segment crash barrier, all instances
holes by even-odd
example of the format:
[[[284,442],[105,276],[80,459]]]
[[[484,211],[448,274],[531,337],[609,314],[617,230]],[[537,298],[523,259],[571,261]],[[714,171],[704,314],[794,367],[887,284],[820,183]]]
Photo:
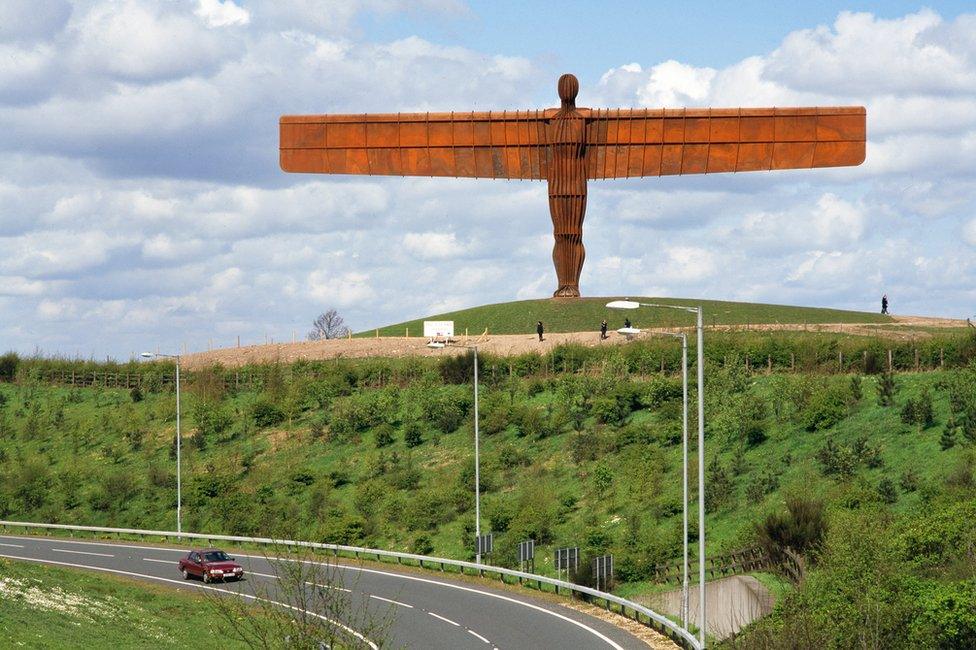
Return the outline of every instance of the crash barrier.
[[[191,539],[206,540],[211,546],[214,541],[325,551],[336,557],[351,557],[381,561],[394,561],[399,564],[414,563],[422,568],[465,574],[471,572],[480,576],[497,579],[507,584],[519,584],[543,591],[548,587],[558,595],[568,595],[615,612],[666,635],[685,649],[702,650],[703,646],[690,632],[668,618],[644,606],[605,592],[561,580],[504,568],[464,561],[384,550],[314,542],[240,536],[87,526],[46,523],[20,522],[0,520],[0,525],[6,533],[10,528],[23,529],[25,534],[31,531],[62,531],[99,534],[156,538],[165,541],[169,539]]]

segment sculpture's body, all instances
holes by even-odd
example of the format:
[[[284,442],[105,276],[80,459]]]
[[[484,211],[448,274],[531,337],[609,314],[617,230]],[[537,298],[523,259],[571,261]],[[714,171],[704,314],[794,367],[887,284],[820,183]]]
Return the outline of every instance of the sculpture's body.
[[[288,172],[383,175],[438,176],[547,180],[555,241],[553,259],[559,283],[554,296],[579,296],[579,278],[585,255],[581,237],[586,204],[587,180],[665,175],[788,169],[860,165],[865,156],[865,112],[864,107],[720,109],[637,109],[593,110],[574,106],[579,84],[573,75],[562,75],[558,85],[562,107],[543,111],[285,116],[280,119],[280,167]]]

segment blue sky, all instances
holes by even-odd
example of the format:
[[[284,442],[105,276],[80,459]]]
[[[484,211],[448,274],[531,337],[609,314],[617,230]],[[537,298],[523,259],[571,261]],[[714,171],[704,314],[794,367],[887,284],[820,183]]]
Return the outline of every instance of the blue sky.
[[[869,114],[866,164],[850,169],[638,179],[592,183],[584,231],[587,259],[581,282],[584,295],[659,295],[873,309],[886,291],[896,313],[964,317],[976,314],[976,12],[966,3],[709,3],[530,3],[451,0],[45,0],[0,1],[0,350],[124,358],[148,347],[175,350],[300,337],[318,313],[335,306],[357,330],[465,306],[552,294],[551,231],[544,183],[449,179],[346,177],[283,174],[277,164],[277,119],[287,113],[511,109],[554,105],[557,75],[572,70],[581,80],[580,104],[595,107],[865,105]]]
[[[868,12],[881,18],[896,18],[929,6],[951,21],[961,13],[974,10],[971,1],[924,3],[887,0],[854,3],[823,0],[815,2],[726,1],[718,2],[599,2],[580,0],[550,0],[529,2],[516,0],[480,0],[435,19],[419,12],[394,13],[372,12],[364,14],[358,21],[364,35],[389,40],[417,35],[435,42],[457,44],[477,50],[532,58],[547,65],[573,72],[584,81],[596,82],[607,69],[626,63],[676,59],[693,65],[717,67],[770,51],[791,31],[831,23],[841,11]]]

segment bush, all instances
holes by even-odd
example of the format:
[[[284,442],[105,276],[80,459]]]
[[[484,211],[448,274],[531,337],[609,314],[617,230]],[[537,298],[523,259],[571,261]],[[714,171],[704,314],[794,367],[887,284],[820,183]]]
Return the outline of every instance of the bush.
[[[285,420],[285,414],[278,406],[267,400],[262,399],[254,403],[251,407],[251,416],[257,426],[261,428],[271,427],[279,424]]]
[[[932,398],[928,390],[924,390],[919,396],[909,399],[905,404],[901,412],[901,421],[906,424],[914,425],[920,430],[930,427],[934,424],[934,411]]]
[[[391,424],[384,423],[374,430],[374,436],[375,446],[378,448],[386,447],[394,442],[394,435],[395,431]]]
[[[404,431],[403,435],[406,446],[411,448],[419,446],[423,443],[423,428],[420,422],[414,421],[409,421],[404,426]]]
[[[765,470],[755,474],[749,483],[746,488],[746,495],[750,502],[758,503],[762,501],[765,496],[777,490],[779,486],[779,480],[777,476],[769,470]]]
[[[430,555],[434,550],[434,546],[429,535],[425,534],[419,534],[414,540],[411,545],[411,553],[419,555]]]
[[[208,437],[223,433],[232,424],[233,419],[230,415],[219,403],[200,400],[194,404],[192,411],[193,418],[201,435]]]
[[[883,502],[890,505],[897,502],[898,496],[896,487],[893,481],[887,477],[883,477],[880,481],[877,488],[879,496]]]
[[[130,391],[130,398],[133,403],[137,403],[143,401],[143,395],[141,390],[138,386],[134,386]]]
[[[725,468],[716,455],[706,468],[705,511],[709,513],[714,512],[729,501],[732,496],[732,482]]]
[[[833,427],[846,417],[847,408],[846,395],[836,387],[832,386],[816,392],[812,395],[809,402],[800,415],[801,425],[809,431],[823,430]]]
[[[878,399],[879,406],[893,406],[894,404],[897,387],[893,374],[889,372],[885,372],[880,375],[877,385]]]
[[[824,503],[817,499],[791,495],[785,498],[786,510],[768,514],[756,528],[757,542],[775,562],[779,562],[783,560],[785,548],[797,553],[804,554],[819,547],[824,538],[827,528],[827,521]]]

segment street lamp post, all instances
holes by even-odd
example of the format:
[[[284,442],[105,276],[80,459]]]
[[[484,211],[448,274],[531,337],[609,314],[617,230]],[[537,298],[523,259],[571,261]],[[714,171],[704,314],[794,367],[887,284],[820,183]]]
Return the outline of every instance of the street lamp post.
[[[175,360],[176,368],[175,372],[176,386],[176,440],[177,482],[177,533],[181,533],[181,429],[180,378],[180,355],[170,355],[158,353],[145,352],[140,355],[144,358],[150,359],[158,357],[171,358]]]
[[[697,346],[698,427],[698,478],[699,542],[699,632],[701,647],[705,649],[706,625],[705,578],[705,519],[704,496],[704,408],[703,335],[703,311],[701,307],[690,307],[653,303],[643,303],[627,300],[617,300],[607,303],[606,307],[620,309],[636,309],[640,307],[665,308],[676,309],[696,314]],[[688,493],[687,405],[687,338],[683,337],[684,414],[685,420],[683,450],[683,476],[685,507],[684,524],[684,579],[682,612],[686,628],[688,615],[688,553],[687,549],[688,531],[687,509]]]
[[[463,347],[473,351],[474,370],[473,374],[474,382],[474,439],[475,461],[475,474],[476,538],[476,563],[481,564],[480,507],[480,460],[479,411],[478,353],[478,345],[463,345]],[[433,347],[433,344],[428,344],[428,347]],[[437,347],[443,347],[442,343]]]

